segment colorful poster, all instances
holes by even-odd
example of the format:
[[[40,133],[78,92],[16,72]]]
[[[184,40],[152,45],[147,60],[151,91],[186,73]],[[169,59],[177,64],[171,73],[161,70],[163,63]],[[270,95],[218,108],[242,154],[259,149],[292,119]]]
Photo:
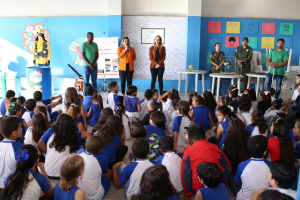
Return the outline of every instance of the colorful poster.
[[[207,64],[210,64],[210,58],[211,52],[208,52],[207,55]]]
[[[240,33],[240,22],[226,22],[226,33]]]
[[[208,33],[221,33],[221,21],[208,21]]]
[[[38,84],[36,83],[42,83],[42,71],[40,70],[31,70],[29,71],[29,75],[30,83]]]
[[[280,34],[283,35],[293,35],[294,25],[294,23],[280,23]]]
[[[227,36],[225,40],[225,48],[237,48],[239,45],[240,37],[238,36]]]
[[[257,37],[248,37],[249,42],[248,45],[249,46],[253,49],[257,49]]]
[[[269,48],[274,49],[275,43],[275,37],[262,37],[261,43],[261,47],[262,49]]]
[[[276,32],[276,23],[272,23],[264,22],[262,24],[262,34],[275,34]]]
[[[208,36],[207,39],[207,47],[212,48],[216,47],[215,46],[215,43],[221,43],[221,36]]]
[[[117,54],[118,44],[118,37],[107,37],[105,38],[95,38],[94,41],[98,45],[99,51],[99,58],[97,62],[98,64],[98,72],[97,77],[100,78],[119,78],[119,73],[118,58]]]
[[[245,22],[244,25],[244,33],[258,33],[258,22]]]

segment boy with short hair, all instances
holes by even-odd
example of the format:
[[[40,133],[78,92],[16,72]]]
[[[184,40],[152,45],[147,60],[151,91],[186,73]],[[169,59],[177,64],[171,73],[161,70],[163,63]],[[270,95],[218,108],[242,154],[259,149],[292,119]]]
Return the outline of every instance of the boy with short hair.
[[[255,194],[252,198],[252,199],[256,199],[258,195],[265,191],[266,190],[276,190],[293,198],[296,199],[297,191],[290,189],[292,186],[297,177],[297,171],[295,167],[289,162],[284,160],[278,160],[271,163],[269,179],[268,178],[269,183],[271,186],[271,188],[263,188],[257,191]]]
[[[26,101],[25,97],[21,96],[17,98],[17,102],[21,107],[21,117],[22,117],[26,110],[24,106],[25,105],[25,101]]]
[[[223,173],[222,171],[216,163],[205,162],[200,164],[197,167],[198,176],[200,183],[204,185],[205,187],[198,190],[195,197],[195,200],[220,200],[218,199],[226,200],[230,200],[230,199],[226,186],[222,183]]]
[[[148,104],[152,97],[152,91],[151,89],[147,89],[144,94],[144,99],[141,100],[140,103],[142,110],[141,108],[140,114],[140,118],[138,119],[142,120],[147,113],[149,112],[148,108]]]
[[[257,135],[250,138],[247,145],[247,148],[251,158],[246,161],[240,163],[238,166],[234,181],[237,183],[242,184],[242,186],[236,197],[237,200],[250,200],[255,193],[257,191],[262,188],[266,188],[269,187],[268,179],[270,172],[270,161],[264,160],[264,157],[267,151],[268,140],[265,136],[261,135]]]
[[[110,92],[107,98],[107,103],[108,103],[110,108],[113,110],[114,110],[114,108],[117,103],[121,103],[118,95],[117,94],[119,90],[119,87],[117,82],[116,81],[112,81],[108,83],[108,87],[110,90]]]
[[[8,107],[10,103],[10,100],[15,97],[15,92],[12,90],[8,90],[6,93],[6,98],[2,100],[0,108],[1,114],[3,117],[6,113]]]
[[[18,103],[14,102],[10,104],[8,108],[8,113],[9,111],[10,116],[16,117],[20,119],[22,128],[22,140],[24,140],[24,137],[28,127],[24,119],[21,118],[21,107]]]
[[[85,112],[85,113],[89,113],[88,112],[90,108],[93,103],[92,102],[92,97],[95,92],[94,88],[91,86],[90,86],[86,88],[86,92],[87,96],[84,99],[83,104]]]
[[[15,157],[15,153],[23,146],[21,142],[17,139],[22,137],[22,129],[20,121],[20,119],[16,117],[3,117],[0,121],[0,132],[5,139],[2,141],[0,141],[0,161],[1,159],[0,166],[0,190],[4,188],[4,184],[3,182],[10,172],[14,170],[16,165]]]
[[[28,99],[27,101],[26,99],[25,106],[25,107],[27,110],[23,115],[22,117],[25,121],[28,127],[32,126],[31,125],[32,116],[34,115],[34,110],[36,106],[36,100],[32,99]]]
[[[172,111],[171,120],[169,124],[167,129],[168,129],[169,134],[173,134],[174,133],[173,130],[173,124],[175,117],[179,116],[178,115],[177,110],[178,110],[177,108],[177,104],[179,101],[179,99],[174,99],[172,102],[172,107],[174,111],[173,113]]]
[[[241,113],[241,114],[245,120],[244,122],[245,124],[246,130],[251,123],[252,125],[251,117],[251,115],[250,111],[251,105],[248,104],[250,103],[244,102],[239,105],[239,109]]]
[[[274,96],[275,94],[275,89],[270,87],[270,88],[267,89],[267,90],[271,96],[271,101],[272,103],[275,99],[276,100]]]
[[[174,138],[174,148],[177,148],[177,146],[182,147],[184,147],[186,144],[185,132],[184,127],[188,127],[190,124],[191,123],[190,118],[188,115],[189,109],[189,105],[187,101],[179,101],[177,105],[178,110],[177,111],[178,116],[174,118],[173,124]]]
[[[157,163],[154,161],[147,159],[147,156],[149,152],[149,145],[147,141],[142,138],[138,138],[133,142],[132,147],[132,154],[136,157],[136,161],[126,166],[126,165],[121,162],[117,163],[113,166],[113,182],[115,186],[117,189],[123,187],[125,195],[129,200],[132,195],[137,194],[140,189],[140,182],[142,175],[147,168]]]
[[[86,141],[86,149],[82,148],[76,153],[84,159],[85,167],[82,175],[82,179],[79,183],[78,186],[85,191],[85,200],[103,199],[110,187],[110,182],[112,178],[112,171],[108,169],[108,161],[106,157],[99,154],[103,148],[104,144],[100,136],[90,136]]]
[[[164,165],[167,169],[170,175],[170,180],[174,187],[177,191],[178,193],[182,191],[184,189],[183,188],[181,180],[181,165],[183,154],[181,153],[176,153],[173,151],[174,147],[173,139],[169,136],[165,136],[161,138],[160,139],[159,143],[160,151],[164,154],[157,159],[157,163]]]

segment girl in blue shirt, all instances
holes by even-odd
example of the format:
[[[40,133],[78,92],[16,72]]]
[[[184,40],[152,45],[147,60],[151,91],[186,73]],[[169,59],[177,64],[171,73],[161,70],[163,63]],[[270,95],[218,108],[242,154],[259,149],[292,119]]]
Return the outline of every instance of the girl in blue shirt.
[[[67,158],[63,163],[61,167],[60,176],[61,180],[57,183],[54,189],[54,199],[67,200],[78,200],[85,199],[85,192],[77,186],[79,177],[82,175],[84,168],[84,161],[82,157],[78,155],[74,155],[72,156]]]
[[[170,176],[168,171],[166,167],[163,165],[154,165],[145,170],[142,176],[140,184],[140,194],[147,196],[150,200],[164,199],[169,200],[179,200],[176,189],[175,189],[170,180]]]
[[[229,96],[232,100],[232,102],[235,102],[238,106],[239,104],[239,100],[237,99],[238,97],[238,89],[237,88],[233,88],[230,92],[229,90]]]
[[[145,127],[147,132],[147,136],[154,134],[158,135],[160,138],[164,136],[165,136],[166,132],[165,130],[165,126],[166,118],[163,112],[159,111],[155,111],[151,113],[150,118],[150,125],[146,125]]]
[[[193,95],[192,102],[193,108],[191,112],[191,116],[189,117],[193,118],[194,116],[194,121],[205,129],[205,131],[206,131],[212,128],[214,123],[213,122],[212,116],[211,116],[209,107],[205,105],[205,101],[203,99],[200,95],[195,95],[194,97]]]
[[[100,113],[103,108],[103,103],[102,96],[99,94],[97,93],[92,96],[92,106],[91,104],[88,114],[87,112],[87,117],[91,117],[89,121],[89,126],[93,128],[98,121],[100,117]]]
[[[203,93],[203,98],[205,102],[206,106],[210,107],[209,108],[210,113],[214,123],[217,123],[218,121],[215,113],[216,111],[217,104],[215,99],[211,92],[208,90]]]

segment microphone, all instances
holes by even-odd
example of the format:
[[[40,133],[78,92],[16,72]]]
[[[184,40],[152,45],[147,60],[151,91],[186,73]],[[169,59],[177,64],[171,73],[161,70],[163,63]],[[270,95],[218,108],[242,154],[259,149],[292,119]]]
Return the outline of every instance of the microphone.
[[[126,46],[128,49],[128,44],[126,44]],[[127,48],[127,52],[129,52],[129,49],[128,50]]]

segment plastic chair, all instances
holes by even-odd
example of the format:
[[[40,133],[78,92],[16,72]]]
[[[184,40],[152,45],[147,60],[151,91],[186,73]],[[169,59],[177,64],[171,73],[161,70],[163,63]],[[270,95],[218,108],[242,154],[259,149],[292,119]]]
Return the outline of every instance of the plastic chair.
[[[286,72],[285,75],[284,80],[283,78],[282,84],[280,96],[279,98],[282,98],[283,100],[284,101],[288,99],[293,95],[295,82],[296,78],[296,76],[295,71],[289,71],[291,72]]]
[[[299,74],[300,69],[300,66],[290,66],[289,70],[295,72],[296,70]]]

